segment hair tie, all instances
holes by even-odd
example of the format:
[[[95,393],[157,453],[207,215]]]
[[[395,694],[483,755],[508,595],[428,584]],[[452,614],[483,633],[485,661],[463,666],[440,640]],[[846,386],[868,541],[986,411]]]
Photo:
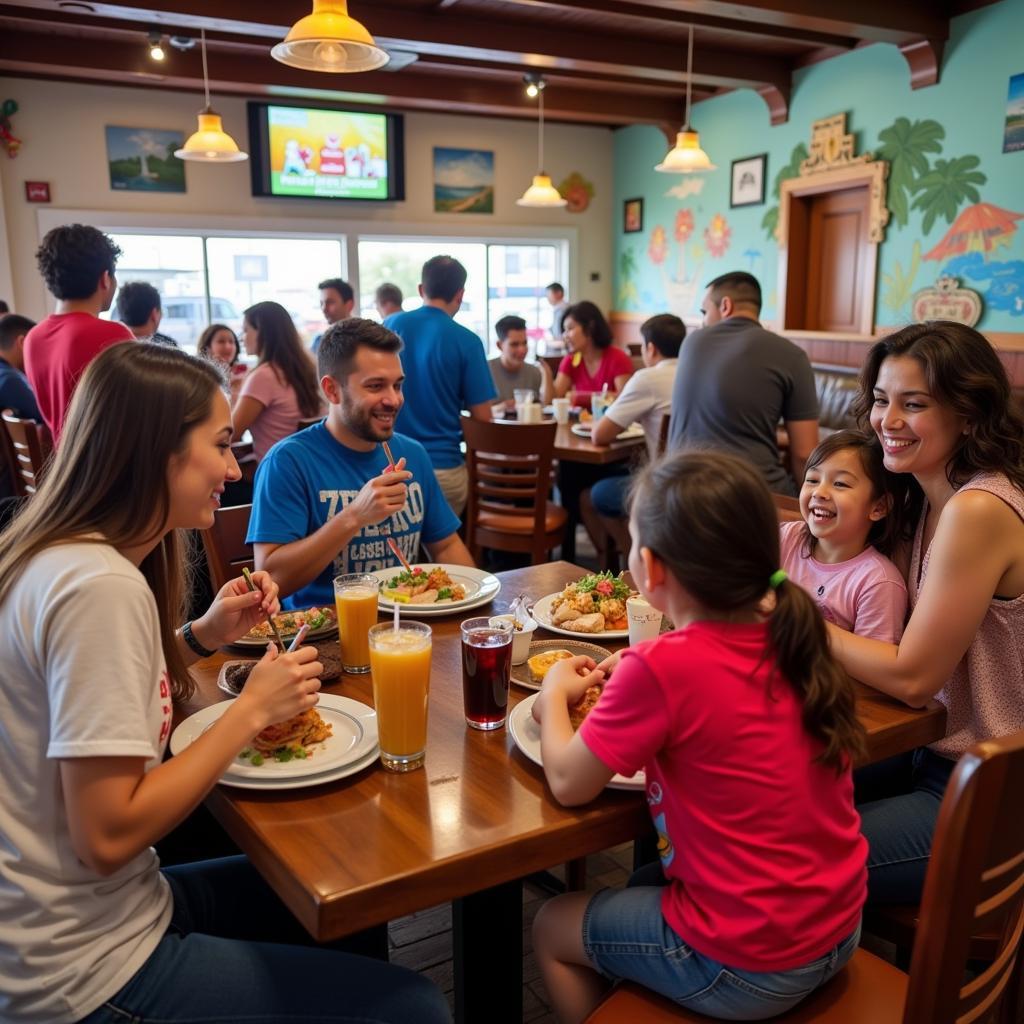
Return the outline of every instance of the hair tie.
[[[789,578],[787,574],[784,570],[780,569],[771,574],[769,580],[769,584],[772,589],[777,589],[782,582]]]

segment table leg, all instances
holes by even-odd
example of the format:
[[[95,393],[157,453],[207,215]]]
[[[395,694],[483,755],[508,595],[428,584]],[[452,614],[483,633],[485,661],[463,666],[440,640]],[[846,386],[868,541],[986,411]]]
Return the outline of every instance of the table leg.
[[[453,901],[453,945],[456,1024],[474,1024],[483,1020],[493,1024],[521,1024],[523,1009],[522,987],[523,935],[522,882],[515,880]]]

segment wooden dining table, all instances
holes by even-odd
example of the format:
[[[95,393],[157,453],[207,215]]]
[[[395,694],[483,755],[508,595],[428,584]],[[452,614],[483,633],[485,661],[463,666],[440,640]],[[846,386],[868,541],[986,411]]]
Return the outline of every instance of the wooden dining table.
[[[522,879],[529,874],[647,835],[651,826],[643,793],[607,790],[585,807],[564,808],[553,799],[540,768],[518,751],[507,728],[485,733],[467,727],[463,712],[459,624],[464,615],[429,619],[433,644],[425,768],[406,774],[391,774],[376,764],[346,779],[310,788],[271,792],[216,786],[207,799],[210,810],[314,938],[331,940],[452,900],[456,1014],[458,1021],[520,1021],[522,1009]],[[937,740],[945,733],[945,711],[937,702],[917,711],[861,686],[856,707],[868,733],[869,761]],[[587,571],[563,561],[499,573],[502,590],[489,606],[467,614],[501,613],[520,592],[533,601],[558,590]],[[228,698],[215,684],[226,654],[218,654],[192,667],[198,690],[185,713]],[[371,676],[347,676],[325,689],[372,705]],[[509,708],[530,694],[513,685]],[[612,652],[624,645],[619,641],[602,644]]]
[[[627,461],[633,458],[640,458],[646,450],[646,439],[640,436],[615,441],[607,445],[596,445],[591,440],[574,434],[571,429],[572,424],[561,424],[557,426],[553,456],[564,462],[573,462],[591,465],[605,465]]]

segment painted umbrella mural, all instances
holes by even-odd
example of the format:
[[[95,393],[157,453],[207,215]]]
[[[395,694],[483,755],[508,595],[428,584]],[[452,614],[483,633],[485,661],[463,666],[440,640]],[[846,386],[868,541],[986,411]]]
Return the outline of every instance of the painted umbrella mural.
[[[981,252],[986,260],[990,253],[1000,246],[1008,246],[1017,228],[1016,222],[1024,217],[1024,213],[1015,213],[988,203],[978,203],[967,208],[961,212],[939,243],[923,256],[926,260],[942,260],[958,255],[971,252]]]

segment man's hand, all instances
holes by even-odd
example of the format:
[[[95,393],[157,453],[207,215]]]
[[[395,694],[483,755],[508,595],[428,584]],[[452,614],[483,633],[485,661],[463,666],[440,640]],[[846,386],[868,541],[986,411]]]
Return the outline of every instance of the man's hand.
[[[393,470],[389,467],[378,476],[368,481],[346,509],[359,528],[378,524],[403,508],[407,499],[407,481],[411,479],[413,474],[404,468],[407,461],[402,457],[395,465]]]

